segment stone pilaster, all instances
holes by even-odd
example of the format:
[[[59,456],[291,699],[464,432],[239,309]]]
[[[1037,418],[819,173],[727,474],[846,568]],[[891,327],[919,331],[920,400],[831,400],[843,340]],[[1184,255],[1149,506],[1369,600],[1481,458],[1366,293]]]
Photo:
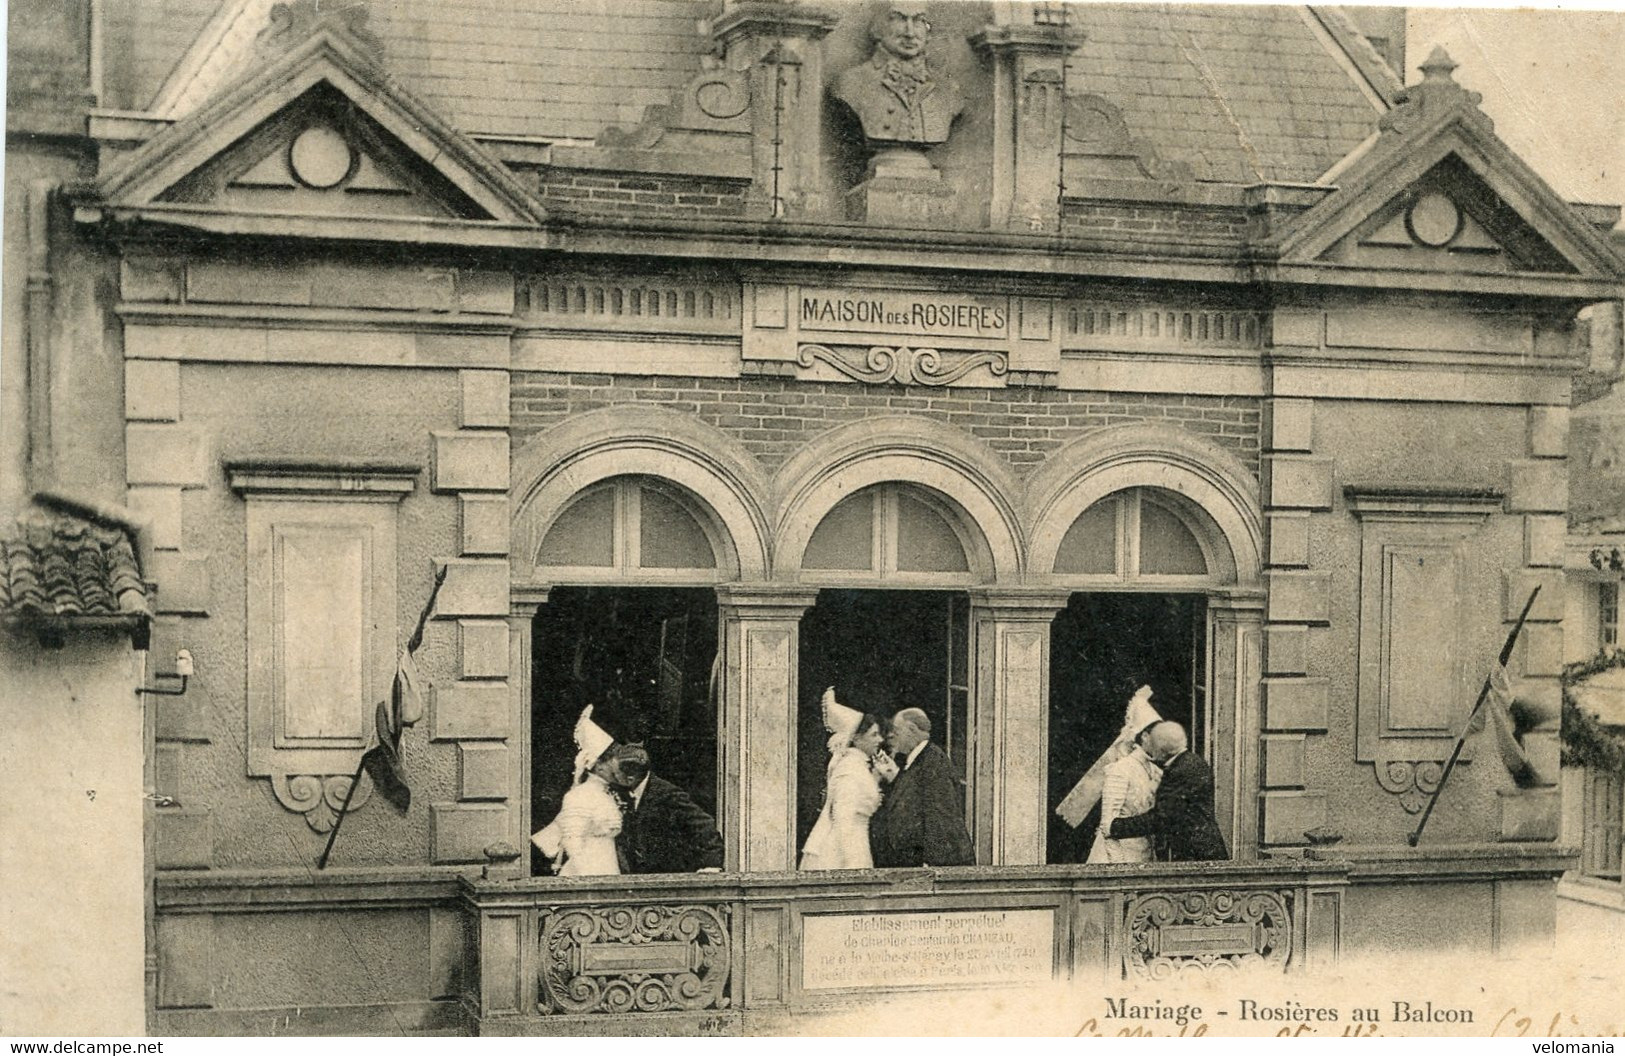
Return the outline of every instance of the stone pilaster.
[[[797,716],[800,618],[816,599],[816,592],[797,588],[732,585],[718,589],[723,631],[723,690],[722,801],[719,811],[726,851],[725,865],[730,871],[761,872],[789,870],[795,868]]]
[[[978,864],[1036,865],[1045,863],[1048,807],[1047,771],[1051,624],[1057,612],[1067,604],[1069,592],[1058,590],[987,589],[973,592],[971,613],[975,670],[972,724],[977,731],[970,766],[975,776],[972,824]]]
[[[1306,761],[1313,739],[1325,734],[1330,720],[1329,684],[1325,678],[1311,677],[1309,642],[1315,628],[1329,622],[1330,576],[1316,571],[1310,531],[1313,515],[1332,508],[1334,462],[1314,455],[1313,401],[1294,398],[1274,398],[1266,404],[1264,481],[1266,493],[1268,603],[1262,625],[1262,660],[1261,707],[1250,716],[1238,708],[1237,760],[1246,763],[1254,783],[1236,786],[1238,798],[1257,790],[1260,808],[1253,812],[1237,802],[1237,857],[1254,854],[1258,846],[1305,844],[1304,832],[1326,823],[1326,794],[1308,786]],[[1243,725],[1250,723],[1251,737],[1243,742]],[[1214,683],[1216,694],[1221,685],[1216,669]],[[1251,832],[1251,839],[1244,845],[1243,834]]]
[[[1269,764],[1280,760],[1280,751],[1270,752],[1271,745],[1281,737],[1296,738],[1301,760],[1303,735],[1280,735],[1260,739],[1263,722],[1261,698],[1263,658],[1264,598],[1251,594],[1238,594],[1209,601],[1210,624],[1212,629],[1209,716],[1217,794],[1216,813],[1227,834],[1234,860],[1254,860],[1259,842],[1259,793],[1262,781],[1272,787],[1302,788],[1302,766],[1297,769],[1295,781],[1271,784]],[[1276,766],[1273,777],[1283,777],[1282,767]]]
[[[456,619],[458,655],[457,680],[432,692],[431,737],[455,743],[457,762],[456,801],[432,804],[432,853],[434,862],[486,862],[488,850],[510,849],[518,856],[492,866],[519,876],[527,870],[525,796],[529,787],[528,744],[521,735],[529,705],[529,618],[511,617],[509,539],[506,491],[509,485],[509,388],[507,371],[463,370],[459,371],[460,405],[459,430],[434,433],[433,491],[457,495],[461,522],[458,557],[452,559],[436,605],[437,616]]]
[[[837,22],[837,16],[811,4],[746,0],[729,4],[712,25],[712,38],[728,70],[748,72],[752,113],[753,211],[766,216],[799,216],[819,209],[816,194],[821,181],[822,158],[819,143],[825,79],[821,41]]]
[[[1528,787],[1504,790],[1498,798],[1502,841],[1542,841],[1558,839],[1561,824],[1560,767],[1561,674],[1563,663],[1564,578],[1560,570],[1563,549],[1557,533],[1564,522],[1557,508],[1560,496],[1566,500],[1569,412],[1567,407],[1533,406],[1528,409],[1527,459],[1509,465],[1508,512],[1524,514],[1524,568],[1507,574],[1502,618],[1509,623],[1516,620],[1536,585],[1541,591],[1529,614],[1514,663],[1517,697],[1534,710],[1537,725],[1523,735],[1523,747],[1534,771],[1534,782]]]
[[[1083,34],[1057,25],[991,25],[972,37],[972,46],[991,57],[993,65],[993,175],[990,208],[992,226],[1028,230],[1055,230],[1059,215],[1063,118],[1063,68],[1070,51],[1083,43]]]

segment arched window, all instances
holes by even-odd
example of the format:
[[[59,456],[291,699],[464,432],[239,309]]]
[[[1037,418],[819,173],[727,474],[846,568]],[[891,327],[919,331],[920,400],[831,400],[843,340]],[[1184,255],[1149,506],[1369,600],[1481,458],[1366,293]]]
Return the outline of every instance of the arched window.
[[[812,532],[801,565],[808,577],[830,582],[879,580],[940,585],[975,582],[970,556],[971,546],[958,517],[945,501],[924,489],[901,483],[885,483],[862,489],[837,503]]]
[[[1172,493],[1150,488],[1130,488],[1110,495],[1086,509],[1069,528],[1056,551],[1055,574],[1108,584],[1134,581],[1160,585],[1206,585],[1218,582],[1220,565],[1209,549],[1212,535],[1196,510]]]
[[[699,508],[678,490],[650,477],[614,477],[584,490],[565,507],[545,533],[534,560],[556,578],[591,582],[609,580],[713,582],[720,578],[717,553]]]

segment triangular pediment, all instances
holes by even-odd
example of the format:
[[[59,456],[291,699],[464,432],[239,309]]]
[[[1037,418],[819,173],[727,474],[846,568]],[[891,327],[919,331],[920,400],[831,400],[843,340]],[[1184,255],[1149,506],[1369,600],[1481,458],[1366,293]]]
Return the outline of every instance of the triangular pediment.
[[[1618,281],[1625,265],[1596,228],[1494,134],[1492,122],[1476,108],[1477,98],[1447,82],[1412,93],[1422,99],[1386,117],[1385,128],[1335,179],[1337,189],[1294,221],[1278,241],[1278,260],[1290,263],[1329,263],[1370,269],[1495,274],[1532,273]]]
[[[453,128],[383,74],[342,32],[326,28],[223,91],[215,99],[147,142],[124,166],[101,181],[101,200],[116,207],[173,204],[235,212],[390,217],[535,225],[546,217],[542,209],[500,162]]]
[[[1401,193],[1389,199],[1318,255],[1317,260],[1366,268],[1470,272],[1576,274],[1574,264],[1455,155],[1449,155]]]

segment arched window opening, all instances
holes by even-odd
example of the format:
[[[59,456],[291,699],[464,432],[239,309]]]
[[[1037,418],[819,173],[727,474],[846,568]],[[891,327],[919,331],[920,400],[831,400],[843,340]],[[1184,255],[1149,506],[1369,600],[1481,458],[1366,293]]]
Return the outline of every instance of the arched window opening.
[[[616,551],[613,528],[616,519],[617,489],[606,487],[584,493],[563,510],[545,537],[537,555],[537,564],[552,566],[584,566],[606,568],[614,566]]]
[[[1195,535],[1178,515],[1152,501],[1141,502],[1138,565],[1142,575],[1207,575],[1209,571],[1206,557]]]
[[[673,488],[651,478],[629,476],[610,479],[583,491],[559,514],[545,534],[536,554],[536,563],[556,575],[566,569],[590,579],[678,577],[710,581],[717,579],[720,563],[711,537],[694,505]]]
[[[943,500],[921,488],[899,483],[885,483],[863,489],[838,502],[814,529],[803,556],[802,568],[823,578],[840,579],[922,580],[968,582],[972,577],[969,543],[956,515]]]
[[[1109,497],[1085,510],[1066,532],[1057,554],[1055,571],[1059,573],[1091,575],[1114,575],[1118,573],[1118,511],[1119,503],[1117,497]]]
[[[1191,508],[1176,495],[1153,488],[1129,488],[1110,495],[1087,508],[1067,530],[1057,551],[1054,571],[1059,575],[1084,578],[1121,585],[1131,581],[1172,582],[1191,584],[1213,584],[1221,578],[1223,566],[1210,549],[1213,532]]]

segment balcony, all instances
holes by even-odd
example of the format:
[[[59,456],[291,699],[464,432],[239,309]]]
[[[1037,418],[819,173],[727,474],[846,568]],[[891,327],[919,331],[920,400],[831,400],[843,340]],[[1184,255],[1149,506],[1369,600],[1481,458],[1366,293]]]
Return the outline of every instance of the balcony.
[[[1062,980],[1085,985],[1250,971],[1293,973],[1322,971],[1338,958],[1349,862],[1296,860],[1261,863],[1193,863],[1150,866],[920,869],[812,874],[780,873],[461,881],[460,900],[469,920],[464,999],[476,1033],[502,1035],[610,1033],[719,1034],[773,1031],[800,1017],[850,1008],[859,1000],[918,991],[1026,987]]]

